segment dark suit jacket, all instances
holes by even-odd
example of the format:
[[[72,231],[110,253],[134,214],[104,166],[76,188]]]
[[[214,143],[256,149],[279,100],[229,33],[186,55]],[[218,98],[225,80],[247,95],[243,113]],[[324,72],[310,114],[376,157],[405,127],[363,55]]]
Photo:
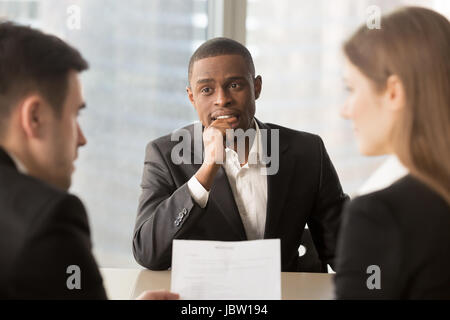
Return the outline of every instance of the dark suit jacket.
[[[91,251],[90,234],[86,212],[80,200],[74,196],[50,186],[36,179],[18,172],[12,159],[0,147],[0,299],[107,299],[102,283],[102,279]],[[73,272],[68,274],[66,268],[71,265],[76,265],[80,267],[81,273],[81,289],[68,290],[66,282]]]
[[[337,298],[350,299],[450,299],[450,207],[442,197],[418,180],[408,175],[386,189],[357,198],[351,202],[345,210],[339,243],[337,265],[335,281]],[[377,265],[380,269],[380,289],[369,290],[366,282],[369,277],[375,275],[374,271],[366,272],[369,265]],[[371,278],[368,283],[375,284],[375,278]]]
[[[179,141],[171,141],[171,136],[167,135],[149,143],[146,150],[145,162],[142,183],[142,191],[134,233],[133,250],[137,262],[150,269],[159,270],[171,267],[172,239],[185,239],[231,241],[247,240],[246,235],[224,168],[220,168],[214,180],[206,207],[202,209],[191,197],[187,185],[188,180],[200,169],[201,164],[185,164],[175,165],[171,160],[171,150]],[[328,156],[322,141],[318,136],[293,130],[272,124],[264,124],[258,121],[260,129],[268,130],[268,150],[271,150],[270,130],[278,129],[280,148],[279,170],[277,174],[267,176],[268,188],[267,214],[264,238],[281,238],[282,271],[296,271],[300,269],[298,250],[305,225],[307,222],[320,258],[323,262],[333,265],[342,206],[347,197],[343,193],[338,177]],[[197,163],[202,163],[202,152],[196,152],[193,156]],[[193,134],[194,126],[190,125],[185,128]]]

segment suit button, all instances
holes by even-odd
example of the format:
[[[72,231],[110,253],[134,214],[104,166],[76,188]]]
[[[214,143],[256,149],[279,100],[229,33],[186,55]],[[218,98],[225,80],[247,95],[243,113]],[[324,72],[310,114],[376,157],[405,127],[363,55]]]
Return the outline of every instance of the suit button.
[[[174,224],[176,224],[174,225],[178,227],[180,224],[180,220],[176,219],[178,220],[175,220]]]
[[[183,209],[180,213],[179,211],[178,217],[179,219],[183,219],[187,212],[187,210],[188,209],[184,208]]]

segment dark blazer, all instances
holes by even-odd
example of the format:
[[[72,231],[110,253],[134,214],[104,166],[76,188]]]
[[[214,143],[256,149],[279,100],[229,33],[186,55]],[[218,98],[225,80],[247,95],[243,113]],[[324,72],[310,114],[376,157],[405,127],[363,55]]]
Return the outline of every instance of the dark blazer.
[[[142,184],[142,188],[134,234],[133,247],[134,255],[138,263],[147,268],[157,270],[171,268],[172,239],[185,239],[231,241],[247,240],[246,235],[224,168],[220,168],[213,182],[207,205],[204,209],[197,205],[190,195],[187,185],[188,180],[196,173],[201,164],[174,164],[171,160],[171,150],[179,141],[171,141],[171,135],[166,135],[147,144]],[[328,156],[322,141],[318,136],[293,130],[272,124],[265,124],[258,121],[259,128],[268,130],[268,140],[267,149],[271,150],[271,130],[278,129],[280,146],[279,169],[277,174],[267,176],[268,188],[267,214],[264,238],[281,238],[282,271],[300,271],[298,250],[305,226],[307,222],[320,258],[325,263],[333,265],[342,206],[347,197],[343,192],[338,177]],[[202,151],[194,153],[194,148],[192,140],[192,160],[202,164]],[[194,125],[184,127],[193,135]]]
[[[338,248],[338,255],[335,281],[337,298],[344,299],[450,299],[450,207],[442,197],[414,177],[408,175],[387,188],[377,192],[357,198],[351,202],[345,210]],[[367,274],[367,267],[371,265],[377,265],[380,269],[380,289],[368,290],[367,279],[376,273],[371,270]],[[368,283],[375,284],[375,278],[371,278]]]
[[[14,163],[4,150],[0,148],[0,299],[106,299],[106,294],[102,284],[102,279],[91,251],[90,234],[86,212],[79,199],[29,176],[21,174],[16,168]],[[68,290],[66,281],[74,272],[66,273],[69,265],[78,265],[81,272],[81,289]]]

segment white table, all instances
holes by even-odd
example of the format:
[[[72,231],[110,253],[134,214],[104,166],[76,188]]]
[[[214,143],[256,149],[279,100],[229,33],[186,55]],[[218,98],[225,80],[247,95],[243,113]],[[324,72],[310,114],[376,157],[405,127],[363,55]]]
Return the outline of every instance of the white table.
[[[170,271],[152,271],[144,269],[125,269],[101,268],[105,288],[110,299],[117,300],[124,300],[133,299],[145,290],[153,290],[170,289]],[[313,273],[301,273],[281,272],[282,296],[282,300],[324,300],[333,299],[333,274]]]

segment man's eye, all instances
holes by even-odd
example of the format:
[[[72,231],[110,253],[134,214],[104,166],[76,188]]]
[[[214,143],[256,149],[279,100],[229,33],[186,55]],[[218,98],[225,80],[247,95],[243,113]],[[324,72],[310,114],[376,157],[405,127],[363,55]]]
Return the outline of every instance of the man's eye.
[[[237,83],[231,83],[230,87],[234,89],[237,88],[239,88],[239,84]]]
[[[202,93],[207,94],[211,92],[211,88],[207,87],[203,88],[201,90]]]

